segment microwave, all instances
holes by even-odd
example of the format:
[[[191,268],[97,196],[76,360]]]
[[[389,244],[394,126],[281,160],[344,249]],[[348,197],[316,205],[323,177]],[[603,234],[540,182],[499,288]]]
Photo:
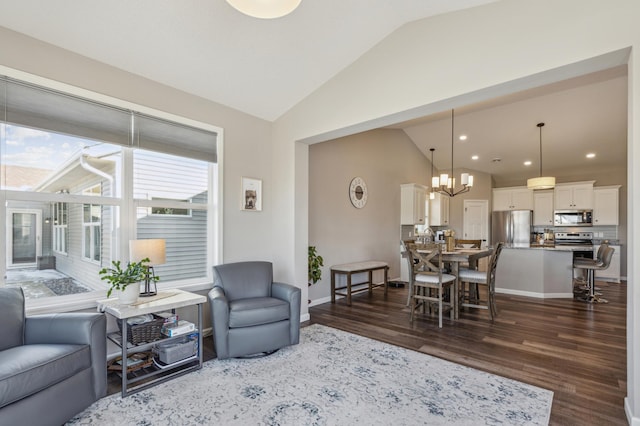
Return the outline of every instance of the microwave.
[[[556,210],[554,213],[554,226],[592,226],[592,210]]]

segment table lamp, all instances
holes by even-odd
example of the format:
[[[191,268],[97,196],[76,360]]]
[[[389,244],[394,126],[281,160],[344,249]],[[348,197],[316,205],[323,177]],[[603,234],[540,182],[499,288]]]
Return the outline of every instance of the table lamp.
[[[166,263],[166,243],[165,239],[145,239],[141,240],[129,240],[130,256],[130,262],[139,262],[147,257],[150,261],[145,263],[146,272],[145,277],[145,286],[144,291],[139,295],[143,297],[153,296],[157,294],[156,280],[150,280],[151,276],[155,276],[153,266]],[[150,288],[153,281],[153,290]]]

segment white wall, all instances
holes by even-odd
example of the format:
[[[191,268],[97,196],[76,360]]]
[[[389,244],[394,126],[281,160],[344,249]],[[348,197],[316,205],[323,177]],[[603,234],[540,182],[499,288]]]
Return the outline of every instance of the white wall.
[[[174,89],[25,36],[0,26],[0,74],[16,70],[119,99],[220,127],[224,129],[224,162],[223,261],[228,262],[249,259],[272,260],[273,225],[276,206],[273,188],[274,180],[271,157],[273,152],[271,123],[232,109]],[[240,211],[241,201],[241,176],[253,177],[263,179],[263,212]]]
[[[633,131],[640,126],[640,116],[634,115],[640,101],[640,71],[634,66],[640,41],[636,20],[640,13],[640,2],[633,0],[619,0],[613,3],[599,0],[509,0],[418,21],[402,27],[275,122],[275,143],[294,153],[298,141],[313,143],[344,136],[509,93],[626,63],[631,63],[629,75],[629,195],[640,182],[633,165],[640,167],[640,154],[632,147],[640,145],[640,135]],[[627,413],[640,424],[640,394],[635,390],[640,384],[640,332],[633,326],[640,322],[640,310],[633,309],[640,303],[640,293],[632,283],[629,287],[628,322],[628,386]],[[286,220],[293,220],[295,232],[293,239],[296,253],[304,253],[308,242],[303,230],[309,214],[307,204],[295,201],[298,183],[293,179],[277,189],[294,197],[295,213]],[[628,229],[628,258],[633,259],[635,241],[639,239],[640,200],[629,199]],[[294,268],[299,282],[305,281],[304,258],[300,257],[300,265]],[[629,262],[628,278],[631,284],[639,271],[639,266]],[[298,158],[295,166],[296,170],[307,168],[306,158]],[[291,167],[286,162],[274,167]]]

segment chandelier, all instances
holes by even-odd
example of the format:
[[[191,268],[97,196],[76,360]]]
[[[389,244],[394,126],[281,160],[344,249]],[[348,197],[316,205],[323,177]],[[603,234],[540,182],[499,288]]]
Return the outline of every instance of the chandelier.
[[[468,192],[473,185],[473,176],[466,173],[461,173],[460,182],[463,188],[456,190],[456,180],[453,173],[454,167],[453,156],[454,146],[454,111],[452,108],[451,113],[451,177],[447,173],[443,173],[438,177],[432,177],[432,192],[436,191],[442,194],[451,197]],[[433,158],[433,149],[431,149]]]
[[[301,0],[226,0],[230,5],[242,13],[252,17],[264,19],[270,19],[279,18],[288,14],[295,10],[301,2]]]
[[[528,189],[537,190],[547,189],[551,189],[555,187],[555,177],[549,177],[551,176],[543,177],[542,174],[542,127],[546,124],[542,122],[537,124],[539,131],[540,137],[539,135],[540,163],[540,176],[536,178],[531,178],[527,180],[527,185]]]

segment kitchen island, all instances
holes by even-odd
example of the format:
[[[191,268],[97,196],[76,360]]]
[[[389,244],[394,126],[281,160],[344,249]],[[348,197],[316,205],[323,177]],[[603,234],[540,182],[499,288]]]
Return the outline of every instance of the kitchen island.
[[[573,298],[573,251],[585,249],[568,246],[544,247],[509,247],[505,246],[499,258],[496,274],[496,292],[500,293],[542,298]]]

